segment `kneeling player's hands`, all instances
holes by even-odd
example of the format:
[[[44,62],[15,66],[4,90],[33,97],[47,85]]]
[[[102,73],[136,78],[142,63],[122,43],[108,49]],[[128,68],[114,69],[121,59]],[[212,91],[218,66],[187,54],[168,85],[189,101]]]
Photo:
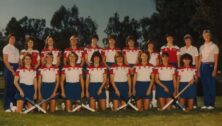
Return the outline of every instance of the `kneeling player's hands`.
[[[36,100],[37,98],[37,93],[34,93],[33,99]]]
[[[88,99],[89,95],[89,92],[87,90],[86,92],[86,96]]]
[[[146,93],[146,94],[148,97],[151,93],[151,89],[148,89]]]
[[[19,93],[21,97],[24,97],[24,93],[25,92],[21,91]]]
[[[81,98],[85,97],[84,96],[84,91],[82,91],[81,94]]]
[[[120,93],[118,89],[116,89],[115,92],[116,95],[120,97]]]
[[[66,97],[64,92],[62,92],[61,95],[64,99]]]
[[[102,89],[100,88],[97,93],[97,95],[100,95],[102,93]]]
[[[164,87],[164,91],[168,93],[169,93],[169,89],[166,87]]]

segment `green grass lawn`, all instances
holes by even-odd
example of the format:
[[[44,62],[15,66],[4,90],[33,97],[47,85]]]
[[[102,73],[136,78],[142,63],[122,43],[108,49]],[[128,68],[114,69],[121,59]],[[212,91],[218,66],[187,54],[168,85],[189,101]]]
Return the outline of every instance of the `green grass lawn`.
[[[104,112],[99,112],[93,113],[86,111],[75,113],[67,113],[62,111],[58,111],[52,114],[43,114],[35,112],[26,115],[22,114],[14,113],[7,113],[3,112],[2,103],[0,101],[0,126],[58,126],[221,126],[222,116],[222,97],[217,97],[216,109],[212,111],[202,110],[198,109],[190,112],[183,112],[179,110],[160,112],[156,110],[153,110],[139,113],[132,110],[128,110],[119,112],[112,112],[108,110]],[[202,98],[199,98],[199,101],[202,101]]]
[[[63,111],[58,111],[52,114],[43,114],[35,112],[26,115],[22,114],[14,113],[5,113],[3,110],[2,99],[0,102],[0,126],[222,126],[222,97],[217,97],[216,109],[212,111],[204,111],[199,109],[189,112],[183,112],[179,110],[168,111],[160,112],[156,110],[152,110],[144,112],[139,113],[132,110],[129,110],[117,112],[112,112],[108,110],[104,112],[100,112],[92,113],[85,110],[77,113],[67,113]],[[3,88],[3,80],[0,76],[0,89]],[[202,96],[198,99],[198,103],[201,107],[202,103]]]

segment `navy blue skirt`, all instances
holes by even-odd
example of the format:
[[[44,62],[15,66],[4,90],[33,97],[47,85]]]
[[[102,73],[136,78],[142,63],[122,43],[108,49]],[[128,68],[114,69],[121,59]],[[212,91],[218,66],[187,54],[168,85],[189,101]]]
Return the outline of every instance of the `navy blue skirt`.
[[[43,99],[45,99],[49,98],[52,94],[55,88],[55,83],[47,83],[43,82],[41,86],[41,94]]]
[[[120,97],[116,95],[116,94],[113,88],[111,88],[110,93],[110,98],[113,100],[120,100],[120,99],[124,100],[128,100],[128,96],[129,98],[128,93],[129,89],[128,82],[115,82],[116,85],[120,93]]]
[[[89,96],[94,98],[95,100],[106,99],[106,95],[105,90],[103,87],[102,92],[100,95],[97,94],[99,89],[102,84],[98,82],[99,83],[89,83],[88,92],[89,90]]]
[[[80,100],[81,96],[81,87],[80,83],[66,83],[64,86],[65,93],[66,97],[66,99],[73,101],[75,101]]]
[[[146,94],[150,84],[150,82],[145,82],[137,81],[135,86],[136,92],[136,93],[135,97],[141,99],[152,99],[152,93],[151,91],[150,95],[147,96]]]
[[[156,91],[157,98],[171,98],[170,95],[173,95],[174,91],[173,81],[162,81],[163,84],[168,88],[169,92],[170,93],[165,92],[163,88],[157,84],[156,89],[157,93]]]
[[[20,86],[23,92],[24,92],[24,96],[33,101],[34,99],[33,100],[34,94],[35,93],[34,86],[32,85],[28,85],[21,83]],[[24,98],[20,96],[19,92],[17,92],[15,96],[16,99],[19,100],[24,100]]]
[[[186,91],[183,92],[180,96],[181,98],[188,99],[192,99],[196,97],[196,89],[197,91],[196,86],[197,85],[193,84],[189,86]],[[190,82],[181,82],[179,85],[179,91],[180,91],[185,88],[188,84]]]

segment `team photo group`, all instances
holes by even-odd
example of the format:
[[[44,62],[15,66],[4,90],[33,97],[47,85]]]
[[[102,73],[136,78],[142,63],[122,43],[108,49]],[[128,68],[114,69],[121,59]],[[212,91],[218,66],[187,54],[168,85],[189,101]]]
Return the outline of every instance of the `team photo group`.
[[[62,106],[66,112],[78,112],[86,109],[93,112],[109,110],[114,111],[133,109],[140,112],[155,109],[159,111],[167,110],[180,109],[187,112],[197,108],[197,84],[199,80],[203,88],[203,106],[198,106],[200,109],[211,110],[215,109],[215,99],[216,93],[215,80],[218,70],[219,47],[212,41],[212,35],[210,30],[203,30],[201,35],[203,39],[199,48],[192,45],[193,37],[189,34],[184,35],[184,47],[179,47],[174,44],[174,35],[168,34],[165,37],[165,41],[160,49],[156,49],[154,41],[150,40],[146,42],[145,48],[139,50],[137,42],[134,36],[128,36],[125,41],[126,45],[122,50],[116,46],[116,36],[112,35],[108,36],[107,41],[107,47],[101,49],[98,45],[99,37],[96,35],[91,36],[91,44],[83,48],[78,47],[78,35],[74,35],[70,36],[69,41],[70,46],[63,50],[55,47],[56,43],[52,35],[45,38],[45,45],[43,49],[39,51],[34,48],[36,43],[35,37],[27,37],[23,50],[19,51],[15,46],[16,38],[12,33],[8,37],[8,44],[3,47],[3,59],[5,68],[4,73],[4,77],[6,85],[4,93],[4,108],[5,112],[11,112],[26,113],[38,111],[45,113],[50,112],[52,113]]]

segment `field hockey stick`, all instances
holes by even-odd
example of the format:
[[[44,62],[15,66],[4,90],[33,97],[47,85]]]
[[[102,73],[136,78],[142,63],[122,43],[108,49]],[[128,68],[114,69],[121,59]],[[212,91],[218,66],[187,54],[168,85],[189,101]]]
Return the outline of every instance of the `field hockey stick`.
[[[72,111],[73,112],[75,112],[79,109],[83,107],[84,108],[92,112],[95,112],[95,109],[90,108],[87,104],[86,106],[87,103],[84,104],[83,99],[78,102],[75,102],[79,105],[75,107]],[[86,103],[88,100],[86,97],[85,99]]]
[[[40,106],[42,104],[49,101],[50,100],[56,97],[57,95],[58,97],[58,92],[54,97],[50,97],[46,99],[44,99],[40,102],[37,104],[36,105]],[[36,106],[32,106],[32,107],[24,111],[23,113],[26,114],[35,109],[36,108],[38,108]],[[45,111],[45,110],[44,109],[44,111]]]
[[[34,108],[37,108],[45,114],[47,113],[44,109],[39,106],[39,104],[36,104],[35,102],[26,97],[24,97],[26,101],[27,101],[33,105]],[[25,113],[25,112],[22,112]],[[28,109],[29,110],[29,109]],[[30,111],[29,111],[30,112]],[[26,113],[27,113],[27,112]]]
[[[117,108],[116,111],[118,111],[128,106],[130,106],[132,108],[136,111],[138,111],[138,108],[134,105],[133,105],[132,101],[134,101],[133,98],[134,97],[130,97],[127,101],[124,97],[123,99],[121,96],[119,97],[122,101],[123,100],[127,103]]]
[[[181,90],[174,98],[173,96],[173,99],[168,102],[161,110],[163,111],[164,110],[170,105],[174,102],[175,102],[176,99],[177,102],[175,103],[180,103],[178,102],[177,98],[189,88],[191,84],[189,84]],[[183,107],[182,106],[182,110],[185,111],[185,108]],[[180,106],[181,106],[181,105],[180,104]]]

